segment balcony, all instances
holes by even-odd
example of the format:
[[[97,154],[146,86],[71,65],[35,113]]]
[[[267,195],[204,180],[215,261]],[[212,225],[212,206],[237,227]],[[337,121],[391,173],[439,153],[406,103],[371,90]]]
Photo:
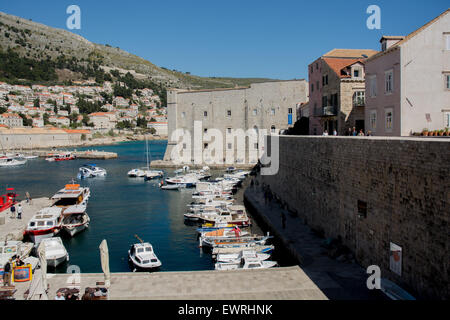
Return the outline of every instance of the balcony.
[[[335,116],[337,115],[337,107],[333,106],[325,106],[327,107],[322,107],[320,110],[319,108],[315,109],[314,115],[318,117],[322,117]]]
[[[357,98],[353,99],[353,106],[356,107],[364,107],[365,105],[365,99],[363,98]]]

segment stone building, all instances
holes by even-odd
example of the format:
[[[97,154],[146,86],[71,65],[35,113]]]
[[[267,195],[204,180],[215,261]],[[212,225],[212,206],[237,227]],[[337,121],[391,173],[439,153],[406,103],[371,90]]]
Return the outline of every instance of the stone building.
[[[175,89],[168,90],[168,130],[169,142],[164,161],[176,161],[172,153],[177,145],[182,149],[184,163],[208,163],[209,157],[218,159],[218,164],[246,164],[258,161],[249,155],[263,152],[264,144],[261,138],[264,134],[264,129],[266,134],[277,134],[293,125],[296,120],[296,105],[307,102],[308,86],[306,80],[293,80],[289,81],[277,81],[253,84],[248,87],[242,87],[230,89],[220,89],[191,91]],[[184,130],[184,140],[181,146],[175,135],[180,129]],[[210,135],[219,132],[222,136],[221,141],[215,141]],[[255,141],[248,137],[255,132],[259,139]],[[199,132],[195,132],[194,127],[200,125]],[[186,140],[189,134],[191,139]],[[246,138],[244,133],[249,133]],[[200,154],[200,160],[196,155]]]
[[[4,114],[0,114],[0,124],[2,124],[8,126],[9,128],[22,127],[23,127],[23,119],[18,114],[10,113],[2,113]]]
[[[416,132],[421,132],[425,129],[430,130],[442,130],[450,125],[450,8],[442,14],[419,29],[405,37],[383,36],[381,40],[382,51],[366,60],[366,108],[365,117],[368,128],[374,135],[383,136],[408,136]]]
[[[310,94],[309,99],[310,135],[320,135],[326,130],[331,134],[335,129],[339,135],[345,135],[349,128],[356,127],[357,130],[364,129],[364,106],[365,80],[364,61],[369,57],[377,53],[377,51],[365,49],[334,49],[319,58],[309,65],[309,71]]]

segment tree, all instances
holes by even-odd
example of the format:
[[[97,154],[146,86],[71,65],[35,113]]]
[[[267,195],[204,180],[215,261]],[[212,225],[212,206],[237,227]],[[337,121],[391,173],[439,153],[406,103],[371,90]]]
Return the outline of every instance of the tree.
[[[2,114],[6,112],[7,110],[7,108],[1,107],[0,108],[0,114]]]
[[[43,117],[44,125],[46,125],[50,124],[49,119],[49,115],[48,113],[44,113]]]
[[[148,121],[143,117],[144,118],[139,117],[137,120],[137,126],[143,128],[147,128],[147,125]]]
[[[40,102],[39,98],[36,98],[34,101],[34,107],[36,108],[40,108]]]
[[[19,116],[23,119],[23,125],[29,127],[31,127],[33,122],[32,119],[27,118],[24,114],[20,113],[19,112]]]

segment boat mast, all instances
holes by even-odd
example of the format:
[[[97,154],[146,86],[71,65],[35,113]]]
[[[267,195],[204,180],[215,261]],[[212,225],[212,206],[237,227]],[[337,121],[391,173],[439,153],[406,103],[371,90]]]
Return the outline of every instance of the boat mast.
[[[133,235],[142,243],[144,243],[144,241],[137,235]]]

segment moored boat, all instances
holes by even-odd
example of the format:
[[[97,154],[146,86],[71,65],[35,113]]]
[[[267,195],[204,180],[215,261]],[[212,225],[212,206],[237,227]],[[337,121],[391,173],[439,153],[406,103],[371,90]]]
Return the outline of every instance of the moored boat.
[[[14,188],[8,188],[6,189],[7,193],[5,194],[0,196],[0,212],[4,211],[8,209],[13,205],[17,203],[16,198],[18,195],[14,192]]]
[[[242,258],[240,262],[238,263],[216,263],[215,265],[215,269],[218,270],[227,270],[248,269],[262,269],[271,268],[276,266],[279,264],[275,261],[262,261],[257,259],[251,258]]]
[[[44,160],[51,162],[57,162],[64,161],[75,160],[76,157],[71,152],[67,152],[65,153],[54,153],[48,154],[47,158]]]
[[[56,207],[49,207],[47,208],[41,209],[38,213],[33,216],[29,222],[24,234],[28,236],[32,242],[33,242],[37,245],[43,240],[52,237],[56,235],[60,232],[62,224],[62,208]]]
[[[88,228],[90,221],[90,219],[86,212],[86,207],[82,205],[72,206],[64,209],[63,214],[62,229],[72,237],[78,233]]]
[[[27,163],[27,160],[25,159],[20,159],[12,157],[1,157],[0,160],[0,167],[7,167],[18,166],[23,165]]]
[[[47,266],[55,268],[66,261],[69,261],[69,255],[67,251],[62,242],[61,238],[57,237],[52,238],[43,239],[38,248],[38,252],[44,248],[45,248],[45,257],[47,261]]]
[[[137,271],[142,270],[146,271],[159,268],[162,264],[154,252],[153,247],[149,242],[143,242],[140,238],[136,236],[140,241],[140,243],[132,245],[128,252],[128,256],[129,260],[133,267],[133,271]]]
[[[98,167],[96,164],[86,164],[79,168],[78,179],[82,179],[92,177],[102,177],[107,175],[107,171],[103,168]]]
[[[90,189],[87,187],[82,187],[78,184],[72,184],[67,184],[64,188],[60,190],[51,198],[54,202],[53,201],[53,206],[55,206],[63,208],[67,208],[71,206],[80,205],[88,206],[87,205],[90,195]]]
[[[257,260],[263,261],[268,260],[271,256],[271,254],[263,253],[259,253],[255,250],[243,250],[237,253],[223,253],[219,254],[215,257],[217,262],[232,263],[240,263],[241,259],[244,258],[251,258]]]

